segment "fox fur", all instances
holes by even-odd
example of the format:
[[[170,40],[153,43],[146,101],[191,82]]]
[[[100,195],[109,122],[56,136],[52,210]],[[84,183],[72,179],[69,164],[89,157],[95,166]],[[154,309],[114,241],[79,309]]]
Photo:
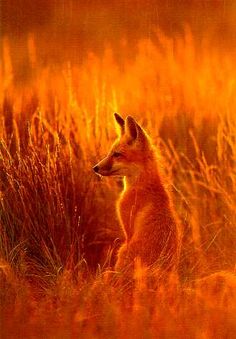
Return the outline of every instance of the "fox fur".
[[[117,260],[115,266],[115,270],[119,272],[128,270],[135,265],[135,261],[139,260],[143,266],[170,270],[177,266],[178,261],[180,241],[180,233],[177,219],[175,215],[170,197],[163,183],[159,170],[157,152],[150,138],[141,126],[137,123],[133,117],[128,116],[125,120],[115,112],[114,116],[120,131],[120,135],[111,148],[107,156],[94,167],[94,171],[103,176],[120,176],[124,177],[124,188],[117,203],[117,211],[119,220],[125,237],[125,241],[118,251]]]

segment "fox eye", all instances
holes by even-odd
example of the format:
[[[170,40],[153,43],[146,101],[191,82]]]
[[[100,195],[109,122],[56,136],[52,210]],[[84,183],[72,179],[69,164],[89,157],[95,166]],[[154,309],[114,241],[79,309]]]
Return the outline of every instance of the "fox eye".
[[[112,156],[117,158],[122,156],[123,155],[119,152],[115,152],[112,154],[114,155]]]

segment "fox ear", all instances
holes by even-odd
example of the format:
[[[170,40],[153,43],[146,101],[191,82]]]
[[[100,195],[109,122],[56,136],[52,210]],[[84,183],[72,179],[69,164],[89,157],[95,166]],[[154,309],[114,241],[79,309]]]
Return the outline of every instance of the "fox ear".
[[[135,120],[135,119],[130,116],[129,115],[126,119],[125,124],[125,130],[126,134],[130,137],[131,141],[135,141],[136,140],[141,143],[144,144],[145,144],[147,140],[147,136],[145,132],[144,131]]]
[[[130,137],[131,141],[133,141],[137,139],[137,134],[138,136],[136,125],[136,121],[131,116],[127,116],[126,120],[125,121],[125,130],[126,134]]]
[[[124,134],[125,128],[125,122],[123,118],[117,113],[114,113],[114,117],[116,121],[120,128],[121,132],[121,134]]]

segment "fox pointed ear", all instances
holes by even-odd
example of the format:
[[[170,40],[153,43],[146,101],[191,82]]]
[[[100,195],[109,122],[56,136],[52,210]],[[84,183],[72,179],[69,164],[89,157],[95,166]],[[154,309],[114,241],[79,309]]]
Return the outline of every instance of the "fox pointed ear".
[[[114,113],[114,117],[116,121],[120,128],[121,134],[124,134],[125,130],[125,121],[118,113]]]
[[[126,120],[125,121],[125,131],[127,135],[132,141],[136,140],[138,135],[136,125],[136,121],[131,116],[127,116]]]
[[[146,133],[145,132],[139,125],[135,120],[135,119],[130,116],[129,115],[126,119],[125,124],[125,130],[126,134],[130,137],[131,141],[136,141],[144,145],[146,142],[148,138]]]

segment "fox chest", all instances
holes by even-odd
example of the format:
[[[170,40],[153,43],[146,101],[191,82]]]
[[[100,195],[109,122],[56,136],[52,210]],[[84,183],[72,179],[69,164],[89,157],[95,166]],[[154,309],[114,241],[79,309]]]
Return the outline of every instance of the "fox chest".
[[[142,204],[140,198],[140,196],[134,191],[132,191],[132,192],[127,193],[122,196],[118,203],[117,210],[118,208],[118,215],[128,241],[131,237],[132,237],[135,231],[135,225],[137,221],[137,218],[138,214],[142,209]]]

